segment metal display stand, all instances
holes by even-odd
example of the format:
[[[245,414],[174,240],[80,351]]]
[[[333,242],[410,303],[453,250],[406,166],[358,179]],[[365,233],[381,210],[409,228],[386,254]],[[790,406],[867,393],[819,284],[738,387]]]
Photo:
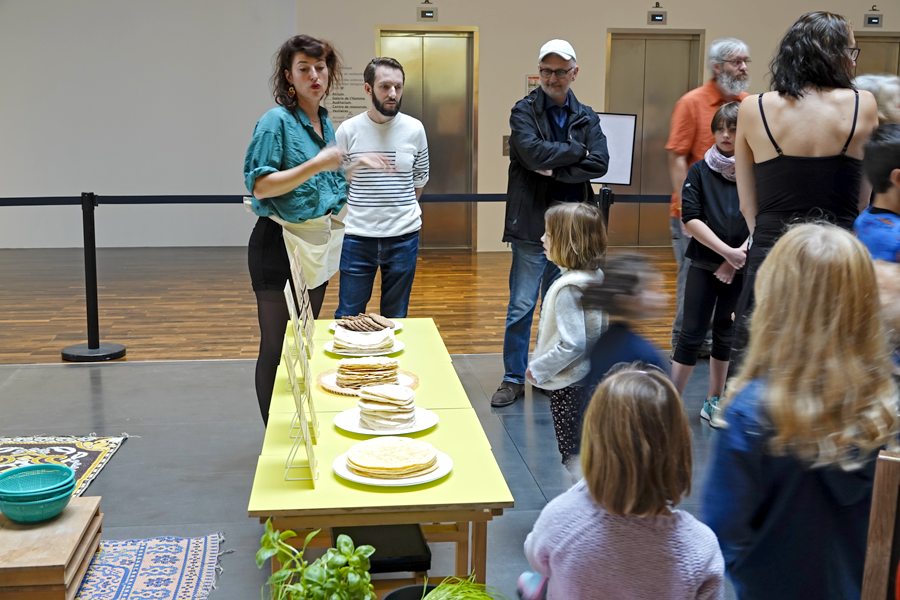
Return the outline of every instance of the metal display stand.
[[[295,402],[295,417],[299,423],[298,431],[284,464],[284,480],[289,481],[312,481],[314,486],[318,476],[318,465],[312,442],[312,432],[306,417],[306,410],[303,405],[307,399],[307,386],[305,381],[301,381],[297,378],[289,343],[286,338],[284,345],[283,357],[286,362],[289,380],[292,388],[292,392]],[[297,455],[301,445],[305,446],[307,457],[306,464],[297,464]],[[298,476],[293,474],[298,470],[309,476]]]
[[[97,281],[96,246],[94,216],[94,209],[97,205],[97,198],[94,193],[86,192],[81,194],[81,203],[83,214],[83,227],[84,245],[86,297],[88,329],[88,342],[65,347],[61,352],[63,360],[77,362],[97,362],[117,359],[125,356],[126,352],[125,346],[117,343],[100,342],[99,325]]]

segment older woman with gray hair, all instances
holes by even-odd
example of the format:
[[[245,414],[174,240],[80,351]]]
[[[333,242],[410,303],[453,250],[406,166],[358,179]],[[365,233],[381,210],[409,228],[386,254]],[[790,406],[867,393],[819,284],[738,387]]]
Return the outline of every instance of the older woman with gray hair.
[[[867,74],[856,77],[852,83],[857,90],[866,90],[874,95],[878,109],[878,117],[879,125],[888,122],[900,122],[900,77],[892,75],[883,75]]]

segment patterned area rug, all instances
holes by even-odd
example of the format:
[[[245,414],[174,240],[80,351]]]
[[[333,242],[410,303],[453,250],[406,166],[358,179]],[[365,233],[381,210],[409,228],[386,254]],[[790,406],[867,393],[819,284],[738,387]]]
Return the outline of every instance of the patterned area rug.
[[[217,532],[201,538],[162,537],[145,540],[101,541],[100,549],[90,565],[75,600],[193,600],[206,599],[215,583],[221,536]]]
[[[77,484],[72,496],[80,496],[128,436],[120,437],[26,437],[0,438],[0,472],[13,468],[33,464],[55,464],[69,466],[75,471]]]

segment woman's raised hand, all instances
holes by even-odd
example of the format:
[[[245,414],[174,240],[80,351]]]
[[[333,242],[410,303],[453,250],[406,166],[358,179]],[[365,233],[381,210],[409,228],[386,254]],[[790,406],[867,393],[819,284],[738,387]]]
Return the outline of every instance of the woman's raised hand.
[[[351,168],[357,166],[363,166],[370,169],[388,172],[391,172],[395,170],[394,165],[386,155],[382,153],[371,153],[361,155],[351,164]]]
[[[315,158],[321,171],[336,171],[341,167],[346,153],[344,149],[336,145],[330,145],[320,151]]]

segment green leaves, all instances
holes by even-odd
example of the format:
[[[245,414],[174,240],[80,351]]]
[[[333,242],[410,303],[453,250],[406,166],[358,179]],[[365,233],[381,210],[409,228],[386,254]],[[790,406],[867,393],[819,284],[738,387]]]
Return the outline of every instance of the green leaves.
[[[274,600],[375,600],[374,588],[371,584],[369,556],[376,550],[371,546],[365,545],[355,548],[351,538],[345,535],[338,536],[336,547],[328,550],[324,555],[309,565],[302,557],[308,545],[321,530],[317,530],[308,534],[300,550],[285,542],[298,535],[289,529],[283,532],[275,530],[269,518],[256,558],[257,567],[261,568],[268,559],[275,557],[281,564],[281,568],[269,578],[266,584],[269,588],[269,599]]]

